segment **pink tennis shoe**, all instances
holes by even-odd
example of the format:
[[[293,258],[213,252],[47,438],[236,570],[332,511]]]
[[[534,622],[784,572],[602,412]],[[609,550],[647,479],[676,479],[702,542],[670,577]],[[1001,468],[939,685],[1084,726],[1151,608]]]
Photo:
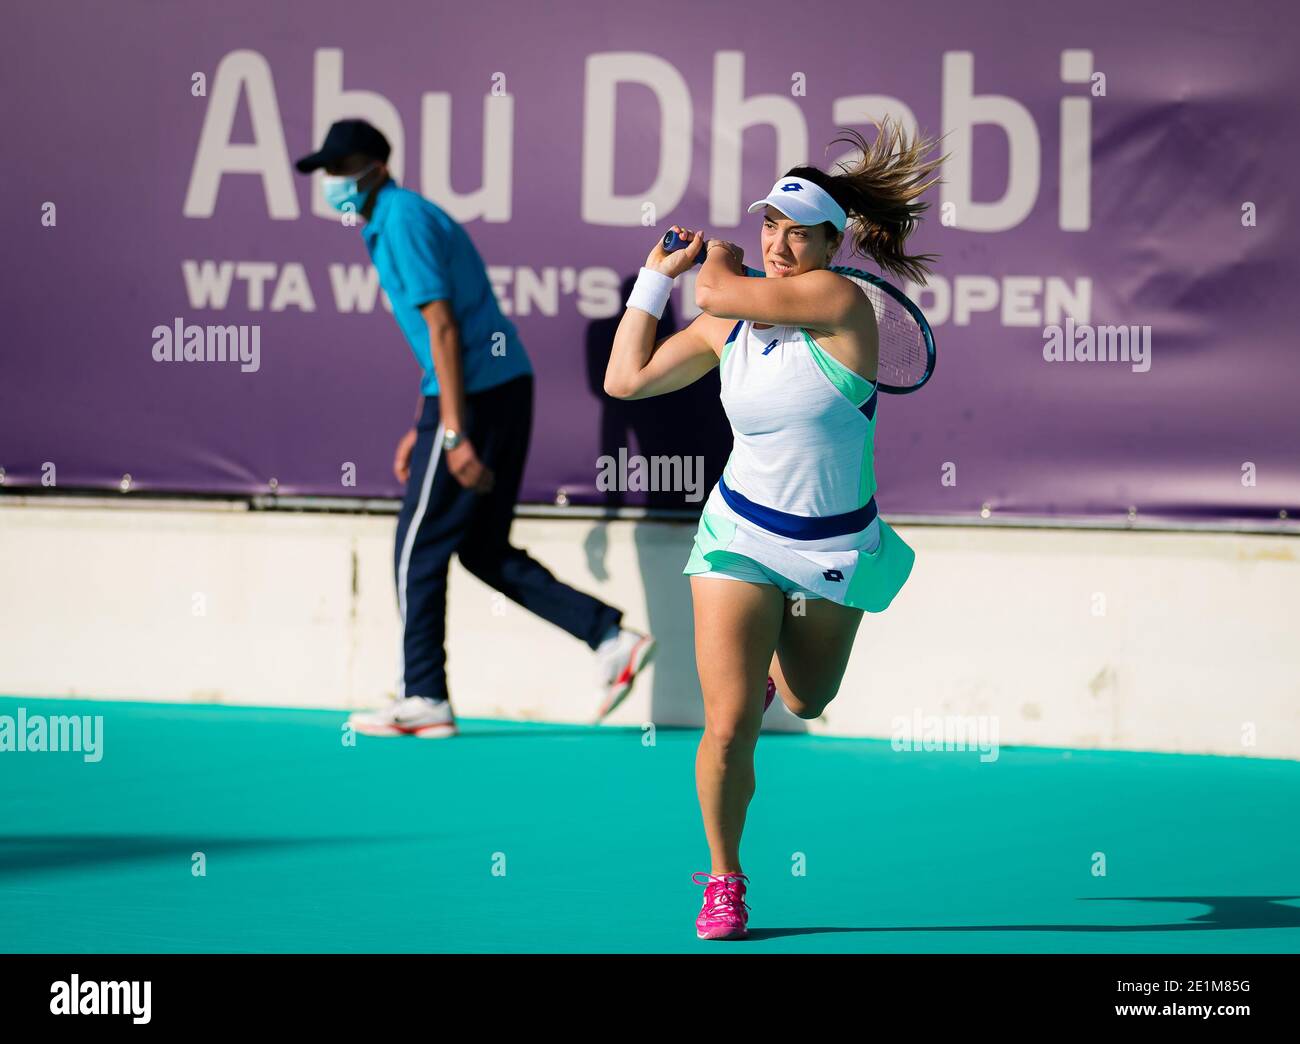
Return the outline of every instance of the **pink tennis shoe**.
[[[776,695],[777,691],[774,681],[770,675],[767,679],[766,693],[764,707],[764,714],[772,703]]]
[[[744,900],[748,879],[746,875],[735,873],[716,875],[704,872],[696,872],[692,877],[693,883],[706,885],[702,909],[696,920],[697,938],[704,940],[727,940],[740,939],[747,936],[748,905]],[[697,880],[703,875],[704,881]]]

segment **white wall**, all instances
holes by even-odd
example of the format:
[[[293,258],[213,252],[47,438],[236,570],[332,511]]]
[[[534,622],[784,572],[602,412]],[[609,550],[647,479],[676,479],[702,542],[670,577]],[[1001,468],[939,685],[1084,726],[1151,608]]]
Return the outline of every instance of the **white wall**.
[[[840,695],[819,722],[805,723],[774,707],[769,725],[829,734],[890,737],[896,715],[979,715],[996,725],[999,743],[1300,757],[1299,541],[1294,536],[899,526],[918,554],[913,578],[888,612],[866,618]],[[393,689],[399,629],[391,579],[393,516],[247,511],[239,504],[72,506],[15,498],[0,502],[0,693],[339,708],[374,705]],[[701,725],[688,581],[681,575],[693,527],[687,524],[520,518],[513,537],[565,581],[625,608],[630,625],[653,629],[661,644],[657,665],[610,722]],[[450,590],[449,675],[459,715],[581,722],[595,706],[593,658],[585,646],[496,594],[455,564]]]

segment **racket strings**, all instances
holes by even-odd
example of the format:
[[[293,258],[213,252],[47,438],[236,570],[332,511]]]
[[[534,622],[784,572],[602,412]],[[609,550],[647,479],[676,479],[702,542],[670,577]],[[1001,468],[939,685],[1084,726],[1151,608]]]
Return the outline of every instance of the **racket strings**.
[[[912,311],[881,286],[877,277],[858,269],[835,265],[831,270],[850,279],[865,293],[872,304],[877,318],[878,344],[877,386],[885,392],[906,392],[914,390],[925,383],[932,369],[932,349],[927,332]],[[750,277],[764,277],[763,271],[744,266],[743,272]],[[665,250],[678,249],[668,241],[675,238],[675,232],[665,237]]]
[[[882,384],[900,387],[910,387],[919,383],[926,373],[928,360],[924,338],[913,316],[891,296],[874,284],[856,277],[848,276],[864,291],[876,314],[879,339],[878,380]]]

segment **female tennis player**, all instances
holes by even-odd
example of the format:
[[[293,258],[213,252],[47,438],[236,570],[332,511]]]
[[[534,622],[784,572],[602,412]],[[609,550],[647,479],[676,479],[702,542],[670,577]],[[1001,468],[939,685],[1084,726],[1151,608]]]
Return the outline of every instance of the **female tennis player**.
[[[685,573],[691,577],[697,665],[707,721],[696,761],[697,790],[712,862],[710,873],[692,876],[706,891],[696,925],[700,939],[734,939],[747,935],[748,907],[739,849],[747,808],[755,789],[754,752],[764,713],[775,692],[798,717],[815,720],[837,693],[863,612],[886,609],[910,574],[914,553],[876,513],[873,459],[878,343],[875,313],[865,294],[849,279],[828,270],[848,230],[855,250],[885,270],[923,282],[934,255],[906,255],[904,247],[926,205],[915,201],[935,181],[924,178],[946,159],[925,160],[934,140],[910,140],[886,118],[873,145],[851,130],[838,139],[861,149],[861,157],[834,176],[810,166],[795,167],[747,211],[761,212],[762,279],[743,277],[741,248],[675,225],[688,247],[668,254],[659,240],[643,266],[617,331],[604,383],[608,395],[633,400],[676,391],[720,366],[721,399],[734,433],[733,451],[703,510]],[[703,248],[708,253],[695,287],[700,314],[687,328],[655,344],[654,333],[676,276],[691,268]]]

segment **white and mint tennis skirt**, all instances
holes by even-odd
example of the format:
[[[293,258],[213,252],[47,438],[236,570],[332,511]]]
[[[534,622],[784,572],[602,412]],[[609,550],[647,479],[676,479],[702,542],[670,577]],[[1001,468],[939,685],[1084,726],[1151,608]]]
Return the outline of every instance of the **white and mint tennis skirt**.
[[[906,582],[916,554],[876,512],[874,500],[860,511],[829,519],[807,519],[778,512],[750,502],[719,480],[704,506],[684,575],[714,575],[760,583],[774,583],[788,598],[799,592],[870,612],[883,612]],[[853,532],[823,534],[854,525]]]

